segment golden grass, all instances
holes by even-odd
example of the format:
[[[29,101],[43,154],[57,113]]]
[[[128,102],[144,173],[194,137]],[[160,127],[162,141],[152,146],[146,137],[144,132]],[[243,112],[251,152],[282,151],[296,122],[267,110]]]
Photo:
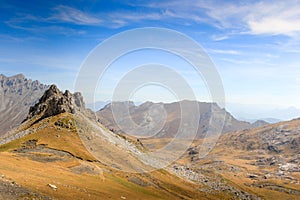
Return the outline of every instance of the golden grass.
[[[199,191],[199,186],[185,181],[164,171],[158,171],[147,174],[134,174],[118,171],[108,166],[103,165],[98,162],[94,162],[95,158],[87,151],[76,131],[73,127],[67,128],[62,128],[53,124],[58,120],[73,120],[72,115],[68,114],[63,114],[42,120],[29,128],[35,132],[13,141],[7,144],[0,146],[0,174],[4,174],[6,178],[16,182],[32,191],[36,191],[42,194],[58,199],[119,199],[123,196],[129,199],[203,199],[206,195]],[[42,144],[49,148],[67,152],[75,156],[64,161],[48,162],[37,162],[23,155],[13,151],[21,148],[28,140],[37,140],[37,144]],[[73,167],[79,166],[83,163],[92,164],[100,168],[103,174],[93,175],[86,173],[79,174],[72,171]],[[129,181],[129,177],[139,177],[150,185],[142,186]],[[52,184],[58,187],[56,191],[49,187],[48,184]],[[50,155],[46,153],[33,153],[46,157]],[[109,148],[117,148],[110,145]],[[108,150],[112,152],[116,150],[112,149]]]

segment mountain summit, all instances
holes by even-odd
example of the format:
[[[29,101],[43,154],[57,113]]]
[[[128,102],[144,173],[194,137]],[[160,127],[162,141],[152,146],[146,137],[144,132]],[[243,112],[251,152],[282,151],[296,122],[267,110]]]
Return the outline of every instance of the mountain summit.
[[[27,117],[27,119],[29,119],[35,116],[40,115],[41,115],[41,118],[45,118],[50,116],[59,115],[57,114],[68,112],[74,114],[75,112],[75,107],[73,97],[73,95],[67,90],[63,93],[58,89],[56,85],[51,85],[50,87],[44,94],[40,99],[38,103],[31,107],[30,108],[29,113]]]
[[[55,85],[51,85],[36,104],[30,108],[27,118],[19,127],[11,131],[0,139],[0,157],[1,161],[0,180],[0,195],[4,194],[4,199],[11,199],[30,198],[44,195],[46,199],[117,199],[121,197],[131,199],[193,199],[208,196],[199,190],[197,185],[179,178],[163,169],[147,174],[131,173],[136,172],[150,171],[156,163],[156,159],[147,159],[147,154],[143,153],[144,149],[136,139],[118,135],[111,132],[97,122],[96,118],[91,118],[92,112],[84,108],[83,98],[80,93],[71,94],[69,91],[61,92]],[[24,187],[29,189],[19,194],[6,193],[6,188],[2,190],[2,180],[8,181],[7,176],[12,183],[8,191],[14,191],[18,188]],[[17,165],[17,173],[10,171],[16,169]],[[42,189],[36,189],[39,185]]]
[[[128,107],[133,121],[143,127],[148,127],[159,118],[162,108],[166,111],[164,132],[158,137],[138,138],[120,133],[115,129],[111,130],[103,125],[113,119],[111,103],[100,112],[101,116],[97,119],[92,111],[86,108],[80,93],[61,92],[55,85],[50,85],[36,103],[29,108],[26,120],[19,126],[0,138],[0,199],[33,199],[104,199],[254,199],[270,199],[276,195],[283,199],[299,199],[299,141],[300,119],[296,120],[269,125],[249,130],[236,131],[222,135],[214,148],[206,158],[199,158],[204,140],[200,137],[194,139],[190,147],[183,152],[179,152],[174,148],[170,148],[170,143],[174,141],[179,146],[185,145],[186,140],[180,138],[176,140],[172,137],[158,138],[171,135],[176,128],[179,120],[179,103],[159,104],[148,102],[136,107],[132,102],[117,102],[118,108]],[[201,108],[200,136],[206,131],[210,116],[214,117],[211,124],[213,128],[219,126],[220,115],[215,115],[221,112],[226,114],[224,130],[241,127],[244,123],[236,120],[215,104],[197,102]],[[9,88],[16,97],[14,82]],[[181,103],[188,107],[191,102],[186,101]],[[178,159],[172,160],[173,155],[181,155]],[[166,161],[171,161],[169,165],[161,168]],[[21,76],[14,80],[23,80]]]
[[[51,85],[48,90],[46,90],[44,94],[36,104],[29,109],[29,113],[25,121],[33,118],[36,117],[40,120],[49,117],[57,115],[62,113],[66,113],[75,114],[77,110],[83,112],[87,113],[85,108],[85,104],[82,97],[81,93],[77,92],[73,94],[69,91],[67,89],[64,93],[59,90],[56,85]]]
[[[26,117],[28,113],[29,108],[34,105],[49,87],[48,85],[41,84],[38,80],[32,81],[31,79],[27,79],[23,74],[19,74],[14,76],[8,77],[0,73],[0,120],[1,118],[0,125],[0,136],[6,133],[20,124]]]
[[[143,128],[148,131],[155,122],[159,123],[164,122],[164,124],[154,137],[159,138],[165,138],[174,137],[183,118],[187,118],[192,114],[190,113],[198,114],[196,110],[192,110],[193,106],[192,105],[196,103],[198,104],[200,120],[198,126],[197,138],[203,138],[210,132],[217,132],[221,130],[222,133],[226,133],[239,130],[247,129],[265,124],[253,124],[235,119],[231,114],[224,109],[221,108],[215,103],[198,102],[185,100],[180,102],[166,103],[160,103],[146,102],[136,107],[133,102],[114,102],[107,105],[96,113],[102,124],[117,133],[123,133],[119,126],[121,124],[130,133]],[[121,123],[117,124],[115,118],[114,120],[113,106],[117,107],[118,109],[122,107],[129,111],[129,115],[122,115]],[[188,112],[182,113],[181,108],[184,104],[184,108],[189,110]],[[135,123],[128,123],[132,121]],[[138,134],[143,132],[139,131]]]

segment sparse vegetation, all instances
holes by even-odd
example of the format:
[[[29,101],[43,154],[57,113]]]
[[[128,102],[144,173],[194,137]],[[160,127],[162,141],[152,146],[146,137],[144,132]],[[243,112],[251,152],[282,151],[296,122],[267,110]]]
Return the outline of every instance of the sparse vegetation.
[[[37,105],[31,110],[33,114],[20,126],[9,134],[0,146],[0,189],[12,191],[7,197],[11,198],[66,199],[190,199],[271,199],[277,197],[281,199],[298,199],[300,195],[299,182],[300,178],[299,157],[299,133],[300,119],[226,134],[222,135],[215,148],[204,158],[199,158],[202,143],[202,139],[194,140],[192,145],[179,160],[175,161],[168,167],[147,173],[134,173],[130,171],[131,168],[153,170],[150,166],[156,162],[151,160],[146,164],[140,160],[142,154],[160,149],[170,142],[174,138],[138,138],[112,130],[98,123],[98,120],[85,110],[81,101],[76,102],[81,108],[74,107],[72,94],[67,92],[63,94],[55,88],[54,97],[60,100],[60,95],[64,95],[64,103],[69,105],[49,103],[52,98],[50,90],[39,103],[46,106]],[[73,109],[46,116],[43,109],[56,113],[57,109],[48,106],[61,106],[58,110],[62,111],[65,107]],[[185,141],[181,139],[176,141],[178,145],[184,145]],[[79,101],[81,96],[78,94]]]

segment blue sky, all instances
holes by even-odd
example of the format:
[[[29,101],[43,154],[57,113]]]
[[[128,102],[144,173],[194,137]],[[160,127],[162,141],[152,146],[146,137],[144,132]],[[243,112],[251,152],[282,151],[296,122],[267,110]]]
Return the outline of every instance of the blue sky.
[[[55,83],[62,89],[73,89],[77,74],[82,63],[92,49],[102,41],[115,34],[135,28],[149,27],[162,27],[176,30],[185,34],[199,43],[213,60],[219,72],[223,82],[226,98],[229,105],[236,104],[265,106],[274,107],[285,107],[294,106],[300,108],[300,0],[282,1],[204,1],[200,0],[188,1],[183,0],[127,1],[85,1],[81,0],[67,1],[28,1],[0,0],[0,65],[1,73],[10,76],[21,72],[28,77],[48,84]],[[113,80],[109,80],[119,74],[116,68],[111,74],[107,74],[104,88],[110,88],[105,91],[98,91],[97,100],[106,100],[110,97],[106,93],[112,89]],[[197,77],[190,76],[190,80],[195,90],[200,90],[199,100],[206,100],[205,95],[201,98],[202,90],[202,83],[197,84]],[[166,60],[169,56],[152,52],[153,57],[158,57],[162,60]],[[124,60],[124,66],[130,64],[130,57]],[[185,68],[175,67],[185,74]],[[155,91],[149,87],[147,92]],[[169,98],[170,94],[166,94],[165,98]],[[143,94],[139,94],[142,101]],[[150,52],[144,52],[144,56]]]

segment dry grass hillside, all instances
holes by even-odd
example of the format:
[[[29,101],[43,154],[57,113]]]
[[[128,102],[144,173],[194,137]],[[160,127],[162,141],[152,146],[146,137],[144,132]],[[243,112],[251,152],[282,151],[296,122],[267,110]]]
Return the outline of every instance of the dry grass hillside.
[[[219,139],[217,144],[213,150],[204,158],[199,158],[199,153],[203,140],[195,140],[193,144],[181,158],[177,162],[170,166],[171,171],[178,175],[202,184],[207,186],[206,192],[212,194],[220,194],[220,191],[229,191],[233,188],[240,191],[234,191],[236,198],[245,199],[241,196],[245,192],[254,196],[248,198],[275,199],[300,199],[300,119],[296,119],[291,121],[268,125],[262,127],[249,130],[239,131],[223,135]],[[169,139],[159,140],[161,139],[143,139],[142,142],[147,149],[154,150],[160,148],[169,142]]]
[[[4,191],[6,182],[13,188],[11,193],[0,193],[6,199],[28,199],[36,197],[42,199],[132,199],[194,199],[205,198],[212,199],[212,196],[199,191],[199,185],[179,178],[169,173],[165,170],[160,170],[149,173],[128,173],[118,170],[112,166],[113,163],[103,163],[97,159],[87,151],[80,138],[75,124],[78,120],[71,114],[67,113],[48,118],[46,118],[31,126],[27,129],[30,133],[21,138],[0,146],[0,156],[1,160],[0,171],[1,177],[0,181]],[[104,147],[107,153],[103,155],[103,162],[109,160],[110,154],[116,151],[115,147],[109,145]],[[114,162],[122,168],[122,163]]]
[[[200,158],[203,139],[194,140],[191,146],[181,152],[182,148],[176,148],[169,146],[153,157],[153,153],[172,141],[178,147],[184,147],[189,140],[181,138],[174,140],[167,138],[138,138],[122,134],[114,133],[100,123],[92,112],[85,109],[83,99],[80,93],[71,94],[68,90],[63,93],[53,84],[35,105],[31,107],[25,121],[19,126],[0,138],[0,199],[254,199],[299,199],[300,195],[300,160],[299,154],[300,135],[300,119],[221,135],[214,149],[204,158]],[[166,110],[173,117],[172,106]],[[161,168],[155,169],[165,163],[169,164]],[[147,110],[146,104],[143,109]]]

